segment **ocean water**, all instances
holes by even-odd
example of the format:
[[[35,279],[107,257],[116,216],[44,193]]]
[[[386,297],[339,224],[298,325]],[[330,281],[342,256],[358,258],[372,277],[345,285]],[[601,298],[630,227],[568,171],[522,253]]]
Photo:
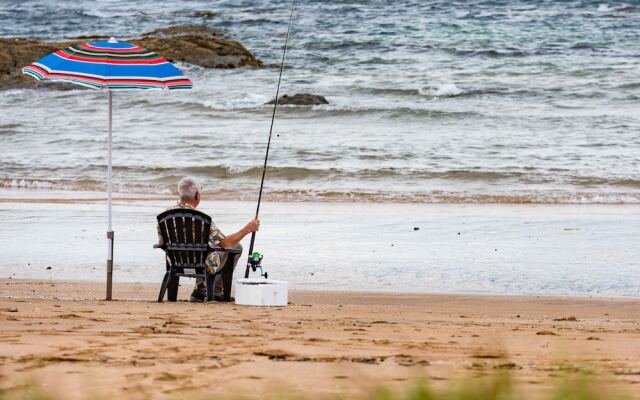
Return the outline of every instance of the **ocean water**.
[[[640,2],[566,1],[398,1],[298,1],[281,93],[310,92],[326,96],[330,105],[309,107],[282,107],[278,111],[266,188],[267,199],[387,202],[610,203],[640,203]],[[278,69],[214,70],[180,64],[195,86],[190,92],[119,92],[114,95],[114,188],[122,193],[171,194],[178,178],[186,174],[202,178],[208,198],[255,200],[272,108],[263,104],[274,97]],[[0,90],[0,187],[38,191],[101,191],[105,189],[107,101],[103,91]],[[123,40],[153,29],[179,24],[203,23],[226,30],[266,63],[278,63],[288,16],[288,2],[260,0],[228,1],[4,1],[0,2],[0,37],[34,37],[54,40],[81,35],[108,34]],[[193,17],[194,12],[207,10],[220,13],[212,19]]]

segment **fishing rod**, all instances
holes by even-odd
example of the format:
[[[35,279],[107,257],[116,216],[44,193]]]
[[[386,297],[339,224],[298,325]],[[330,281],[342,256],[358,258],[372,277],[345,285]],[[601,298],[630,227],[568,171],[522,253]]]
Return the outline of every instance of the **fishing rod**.
[[[296,0],[292,0],[287,30],[283,50],[275,99],[270,126],[266,151],[262,173],[260,188],[255,217],[257,219],[259,215],[260,208],[264,184],[267,168],[268,159],[271,141],[273,129],[279,97],[279,93],[285,62],[289,36],[292,24],[292,19]],[[252,233],[248,255],[248,259],[244,277],[248,279],[250,270],[251,268],[254,272],[258,267],[261,271],[261,275],[267,278],[268,274],[262,270],[261,261],[262,259],[262,255],[253,251],[256,236],[256,232],[252,232]]]

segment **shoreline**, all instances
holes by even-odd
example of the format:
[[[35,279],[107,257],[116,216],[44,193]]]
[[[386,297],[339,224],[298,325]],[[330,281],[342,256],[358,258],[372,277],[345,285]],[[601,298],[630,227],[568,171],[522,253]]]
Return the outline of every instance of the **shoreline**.
[[[291,291],[289,306],[281,308],[248,307],[225,303],[195,304],[184,301],[157,304],[157,284],[126,284],[113,287],[122,300],[109,302],[95,298],[103,294],[103,284],[0,280],[0,285],[0,356],[2,362],[0,390],[9,395],[20,388],[27,379],[69,399],[85,398],[86,393],[101,394],[106,398],[165,398],[177,394],[188,396],[229,395],[276,398],[283,393],[304,393],[313,398],[367,393],[371,380],[390,388],[401,388],[423,378],[436,389],[464,379],[482,379],[497,370],[507,370],[525,398],[538,398],[562,382],[567,374],[588,374],[594,384],[628,392],[631,398],[640,398],[639,392],[630,390],[640,383],[640,347],[627,345],[640,338],[640,300],[481,296],[417,295]],[[190,291],[182,286],[178,298],[185,301]],[[189,338],[201,338],[198,346],[190,345]],[[76,298],[62,299],[60,293]]]
[[[599,195],[592,193],[575,193],[571,195],[564,194],[564,198],[550,200],[549,193],[527,194],[518,193],[511,195],[503,193],[483,194],[452,192],[447,194],[435,193],[394,194],[374,192],[357,192],[341,191],[321,192],[315,194],[302,191],[275,190],[264,194],[264,202],[279,203],[365,204],[447,205],[464,205],[544,206],[640,206],[636,198],[631,201],[617,200],[600,201],[595,200]],[[0,203],[11,203],[15,202],[28,203],[77,204],[92,204],[107,201],[106,192],[99,190],[86,190],[7,187],[0,187]],[[172,200],[176,198],[176,193],[119,192],[113,191],[113,203]],[[253,190],[233,190],[222,188],[219,194],[204,191],[202,199],[212,202],[257,202],[257,196],[247,196],[243,193],[253,193]],[[633,194],[617,194],[633,198]],[[613,194],[604,192],[602,196],[609,196]],[[584,200],[585,195],[590,200]]]
[[[398,300],[422,298],[427,299],[435,298],[468,299],[477,298],[483,300],[508,302],[526,300],[530,301],[537,300],[541,302],[550,301],[590,301],[635,302],[640,301],[640,293],[636,296],[561,295],[547,294],[497,294],[454,292],[435,292],[368,290],[337,290],[314,288],[289,287],[289,294],[306,296],[325,295],[336,295],[353,299],[379,297]],[[49,279],[10,278],[0,277],[0,285],[8,285],[14,283],[18,285],[27,285],[32,284],[41,285],[52,284],[88,286],[92,288],[90,293],[97,293],[94,288],[106,285],[106,280],[92,279],[81,280],[57,279],[53,278]],[[150,282],[134,282],[113,280],[114,290],[119,286],[126,288],[133,286],[141,286],[152,292],[154,288],[159,291],[161,282],[154,283]],[[181,291],[190,293],[192,280],[181,281],[180,287]],[[113,301],[154,301],[154,298],[129,298],[119,299],[114,296]],[[35,299],[25,294],[25,298],[13,297],[5,297],[0,290],[0,299]],[[96,294],[95,296],[85,299],[93,301],[108,301]],[[77,297],[70,298],[56,297],[60,300],[77,300]],[[235,282],[231,291],[235,294]],[[131,297],[130,292],[125,289],[125,293]],[[180,301],[186,301],[188,296],[181,299]],[[238,278],[234,276],[234,280]]]

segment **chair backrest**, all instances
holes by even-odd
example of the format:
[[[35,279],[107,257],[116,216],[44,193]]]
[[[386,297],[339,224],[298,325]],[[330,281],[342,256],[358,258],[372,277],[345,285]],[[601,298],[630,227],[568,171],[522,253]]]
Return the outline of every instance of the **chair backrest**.
[[[163,241],[164,249],[172,267],[181,269],[186,268],[196,268],[200,271],[204,266],[205,260],[211,250],[208,245],[211,223],[211,218],[206,214],[199,211],[190,209],[177,208],[165,211],[157,216],[158,224]]]

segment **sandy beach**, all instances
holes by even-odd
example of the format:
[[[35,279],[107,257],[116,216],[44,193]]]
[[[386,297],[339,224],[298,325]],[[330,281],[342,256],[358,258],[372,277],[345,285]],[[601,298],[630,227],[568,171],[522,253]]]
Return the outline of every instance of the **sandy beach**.
[[[310,2],[258,0],[133,2],[124,0],[25,1],[0,2],[0,324],[0,400],[158,399],[543,400],[599,400],[640,398],[640,112],[639,53],[640,6],[637,2],[419,1]],[[289,304],[283,308],[249,307],[228,303],[189,303],[194,279],[180,278],[179,302],[156,302],[169,257],[173,268],[201,268],[170,252],[209,252],[206,242],[245,249],[232,277],[243,278],[245,260],[260,259],[270,279],[288,282]],[[158,215],[178,202],[209,215],[192,224],[183,212],[161,232],[165,251],[155,248],[163,221]]]
[[[640,371],[640,302],[636,299],[551,297],[510,297],[455,295],[419,295],[318,291],[292,291],[288,308],[255,308],[227,304],[155,303],[157,285],[117,283],[114,294],[118,301],[103,302],[103,283],[83,282],[3,279],[0,283],[0,361],[0,393],[10,396],[29,382],[38,381],[50,392],[69,398],[84,398],[87,393],[130,398],[166,398],[242,394],[257,398],[285,390],[316,395],[365,392],[377,385],[399,386],[423,377],[436,387],[461,378],[482,376],[498,370],[509,370],[530,396],[548,390],[569,371],[583,371],[596,381],[623,389],[637,397]],[[190,289],[183,286],[179,295],[185,301]]]

